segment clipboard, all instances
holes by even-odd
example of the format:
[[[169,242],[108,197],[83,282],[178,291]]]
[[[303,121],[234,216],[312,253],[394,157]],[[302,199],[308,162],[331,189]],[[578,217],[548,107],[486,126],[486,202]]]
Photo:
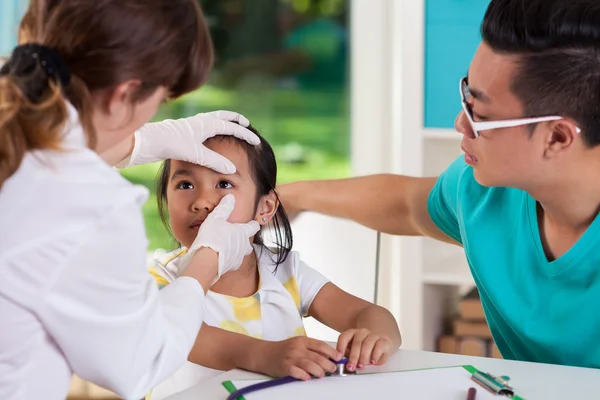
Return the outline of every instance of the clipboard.
[[[241,400],[279,400],[285,398],[323,398],[324,394],[341,398],[400,398],[426,400],[436,400],[441,398],[449,400],[465,400],[469,388],[474,386],[477,390],[477,400],[499,400],[503,399],[524,400],[515,393],[508,383],[508,377],[496,377],[481,371],[470,365],[378,373],[365,373],[349,376],[334,376],[306,381],[291,381],[287,384],[250,393],[236,399]],[[268,382],[269,378],[259,380],[242,380],[221,382],[225,389],[231,394],[250,385]]]

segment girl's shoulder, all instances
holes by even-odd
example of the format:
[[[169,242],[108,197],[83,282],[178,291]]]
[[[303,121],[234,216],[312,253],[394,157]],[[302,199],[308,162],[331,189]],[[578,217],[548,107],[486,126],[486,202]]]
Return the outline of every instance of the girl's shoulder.
[[[176,264],[178,260],[187,253],[187,247],[181,247],[171,251],[167,251],[163,249],[158,249],[154,252],[153,257],[153,264],[159,264],[162,266],[169,266],[173,267],[172,264]]]
[[[182,247],[172,251],[167,251],[160,249],[155,251],[149,266],[148,271],[155,280],[158,286],[162,288],[179,276],[179,261],[187,252],[187,248]]]
[[[298,270],[298,265],[300,258],[299,253],[295,251],[291,251],[283,262],[278,265],[276,264],[277,256],[276,250],[270,248],[258,246],[254,246],[258,262],[260,273],[267,273],[275,277],[283,283],[287,282],[290,278],[297,276]]]

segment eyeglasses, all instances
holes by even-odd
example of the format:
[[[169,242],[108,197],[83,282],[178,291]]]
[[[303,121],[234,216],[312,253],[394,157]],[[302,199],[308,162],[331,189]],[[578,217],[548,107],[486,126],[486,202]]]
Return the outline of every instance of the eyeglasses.
[[[504,120],[479,122],[474,121],[472,111],[467,102],[467,98],[470,94],[470,92],[466,77],[460,79],[459,88],[462,106],[473,131],[474,137],[480,137],[480,131],[520,126],[543,122],[564,119],[560,116],[548,116],[528,118],[524,118]],[[581,129],[577,128],[577,132],[579,133]]]

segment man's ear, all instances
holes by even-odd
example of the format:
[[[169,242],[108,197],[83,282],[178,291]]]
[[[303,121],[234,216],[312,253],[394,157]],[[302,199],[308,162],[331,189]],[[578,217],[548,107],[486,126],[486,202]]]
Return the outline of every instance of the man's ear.
[[[269,224],[276,213],[279,206],[279,202],[275,193],[272,189],[267,195],[262,196],[259,201],[255,217],[255,220],[262,226]]]
[[[550,131],[547,134],[545,141],[544,154],[547,158],[555,158],[566,150],[571,147],[576,139],[580,134],[580,129],[571,121],[564,119],[560,120],[554,121],[549,124]]]

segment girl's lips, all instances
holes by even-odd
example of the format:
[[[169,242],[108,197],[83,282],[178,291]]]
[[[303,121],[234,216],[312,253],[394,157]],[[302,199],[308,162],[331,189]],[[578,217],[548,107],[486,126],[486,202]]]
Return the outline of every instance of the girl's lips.
[[[190,229],[197,230],[199,230],[200,227],[204,221],[204,219],[200,219],[193,221],[191,225],[190,224]]]

